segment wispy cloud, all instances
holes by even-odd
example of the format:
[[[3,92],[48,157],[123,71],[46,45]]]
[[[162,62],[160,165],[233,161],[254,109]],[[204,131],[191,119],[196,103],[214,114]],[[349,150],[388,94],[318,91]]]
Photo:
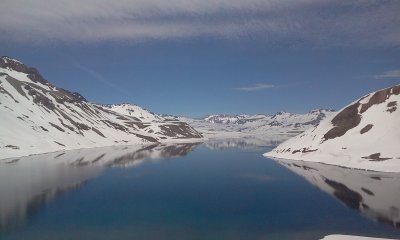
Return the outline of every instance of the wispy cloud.
[[[396,78],[400,78],[400,70],[392,70],[384,72],[382,74],[376,75],[375,74],[374,78],[379,79]]]
[[[299,41],[321,46],[343,45],[372,46],[400,45],[400,1],[396,0],[348,0],[344,1],[324,0],[217,0],[210,1],[200,0],[121,0],[112,2],[108,0],[60,0],[56,1],[40,0],[2,0],[0,11],[0,42],[28,42],[45,43],[49,42],[86,43],[106,41],[119,41],[132,42],[150,39],[171,39],[201,37],[205,36],[229,38],[258,38],[268,42],[277,43]]]
[[[79,63],[75,62],[74,65],[76,67],[84,72],[89,75],[93,79],[96,81],[106,85],[107,86],[112,88],[115,90],[119,91],[119,92],[124,94],[128,94],[129,93],[120,88],[116,85],[110,81],[108,80],[99,73]]]
[[[272,88],[276,88],[276,86],[271,84],[265,84],[261,83],[259,84],[253,84],[249,86],[236,88],[232,88],[235,90],[244,91],[258,91]]]

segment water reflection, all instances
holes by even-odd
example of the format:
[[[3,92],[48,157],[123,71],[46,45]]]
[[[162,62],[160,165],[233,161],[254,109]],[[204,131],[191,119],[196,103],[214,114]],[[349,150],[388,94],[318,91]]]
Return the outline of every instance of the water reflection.
[[[235,148],[236,149],[252,149],[258,147],[274,147],[278,145],[285,140],[286,140],[290,137],[286,135],[282,134],[281,135],[261,136],[247,136],[239,138],[228,138],[220,139],[216,138],[207,140],[209,141],[204,142],[204,146],[212,150],[231,149]]]
[[[0,233],[10,231],[23,224],[27,216],[34,214],[39,209],[50,201],[66,192],[79,187],[88,180],[97,176],[107,167],[131,167],[136,166],[146,161],[155,161],[168,158],[183,156],[194,150],[198,143],[192,143],[190,144],[159,145],[146,145],[122,146],[88,149],[84,149],[30,156],[28,157],[0,160]]]
[[[312,184],[316,186],[321,190],[328,193],[333,196],[348,207],[359,211],[363,215],[376,221],[400,228],[400,174],[392,173],[385,173],[351,169],[329,165],[316,163],[286,160],[278,160],[279,163],[299,175],[303,177]]]

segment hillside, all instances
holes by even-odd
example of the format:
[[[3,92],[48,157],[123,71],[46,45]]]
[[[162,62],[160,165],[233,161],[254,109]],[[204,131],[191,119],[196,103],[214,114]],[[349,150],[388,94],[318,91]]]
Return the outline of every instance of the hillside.
[[[74,93],[55,86],[43,78],[37,70],[27,66],[17,60],[7,57],[0,57],[0,64],[0,158],[14,157],[60,150],[105,146],[179,141],[192,141],[203,136],[186,123],[178,120],[168,120],[147,111],[135,105],[126,104],[114,105],[100,105],[91,103],[78,93]]]
[[[400,84],[392,87],[380,90],[369,94],[359,99],[340,110],[338,113],[323,121],[317,126],[283,143],[271,152],[264,154],[269,157],[320,162],[354,168],[373,170],[379,171],[396,172],[400,171],[400,132],[399,128],[400,118],[400,113],[398,106],[400,99]]]

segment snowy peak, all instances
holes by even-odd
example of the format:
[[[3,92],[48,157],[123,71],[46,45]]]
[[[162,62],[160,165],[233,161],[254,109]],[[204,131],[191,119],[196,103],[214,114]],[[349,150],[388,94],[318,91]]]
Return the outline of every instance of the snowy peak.
[[[337,113],[323,121],[317,126],[285,142],[272,151],[264,155],[271,157],[320,162],[355,168],[383,171],[400,171],[400,149],[398,145],[400,142],[400,131],[398,127],[400,120],[400,112],[397,107],[400,101],[400,85],[391,87],[374,92],[360,98],[342,109]]]
[[[50,83],[41,76],[37,69],[29,67],[25,65],[21,62],[15,59],[8,57],[4,56],[0,58],[0,68],[2,68],[4,73],[4,70],[14,71],[20,73],[24,73],[28,79],[35,83],[38,82],[45,85],[50,85]]]
[[[206,137],[210,139],[217,139],[248,138],[250,137],[258,139],[267,144],[274,142],[276,145],[277,139],[281,142],[306,130],[320,123],[320,121],[334,114],[333,110],[318,109],[304,114],[298,114],[282,112],[272,115],[259,114],[253,115],[230,115],[222,114],[210,115],[202,119],[194,119],[183,117],[179,117],[175,118],[186,122],[200,132]]]
[[[210,123],[229,124],[242,124],[245,122],[243,121],[248,121],[253,118],[253,116],[247,115],[233,115],[220,114],[216,115],[210,115],[204,118],[203,120]]]
[[[217,124],[243,124],[260,122],[259,123],[269,124],[270,126],[287,125],[297,124],[298,125],[315,125],[319,123],[323,119],[334,112],[333,110],[321,109],[317,109],[305,114],[297,114],[286,112],[279,112],[273,115],[258,114],[254,115],[244,115],[246,114],[238,115],[227,115],[223,114],[219,115],[210,115],[203,119],[202,120],[206,122]]]
[[[116,104],[100,105],[103,107],[121,114],[130,116],[134,117],[139,121],[160,121],[164,120],[163,118],[156,114],[152,113],[149,111],[137,105],[133,104],[125,103],[121,103],[123,104]]]
[[[122,144],[133,144],[154,142],[185,141],[202,138],[203,136],[186,123],[178,120],[166,120],[136,105],[124,104],[103,106],[90,103],[82,95],[58,88],[45,80],[36,69],[27,66],[16,60],[6,57],[2,57],[0,63],[0,126],[8,126],[0,132],[0,158],[29,155],[35,153],[41,153],[58,150],[106,146]]]

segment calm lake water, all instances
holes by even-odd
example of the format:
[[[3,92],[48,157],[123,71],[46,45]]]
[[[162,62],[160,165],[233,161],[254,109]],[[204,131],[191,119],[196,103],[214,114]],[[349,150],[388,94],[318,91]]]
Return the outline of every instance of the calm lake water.
[[[325,235],[338,233],[393,238],[400,238],[400,175],[352,170],[327,165],[285,161],[278,162],[261,156],[269,147],[248,147],[242,143],[238,149],[233,143],[200,145],[192,144],[113,147],[54,153],[0,161],[0,239],[195,239],[319,239]]]

